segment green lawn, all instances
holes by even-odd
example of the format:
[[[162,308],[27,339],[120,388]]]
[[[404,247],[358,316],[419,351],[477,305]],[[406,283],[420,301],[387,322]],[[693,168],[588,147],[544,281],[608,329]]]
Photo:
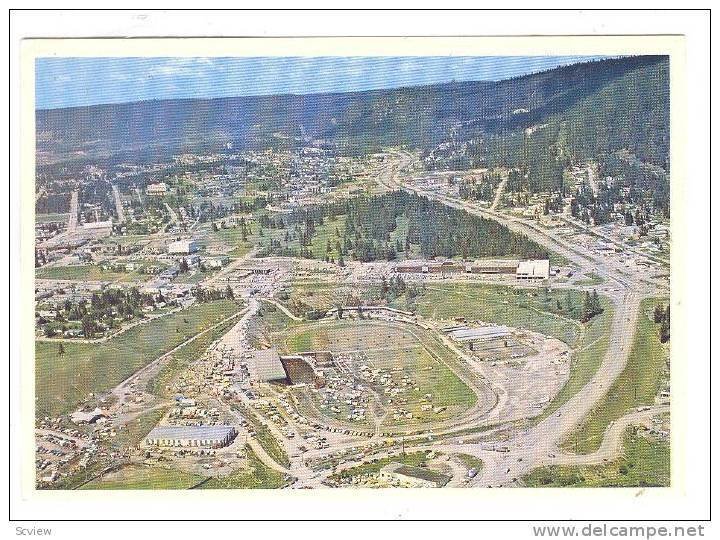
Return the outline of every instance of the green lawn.
[[[666,304],[668,299],[646,299],[642,301],[636,332],[626,367],[612,386],[603,400],[590,414],[582,426],[568,438],[564,445],[567,450],[582,453],[591,453],[600,446],[605,431],[610,423],[640,406],[653,404],[661,384],[669,353],[667,347],[660,343],[657,324],[651,319],[653,308],[658,304]]]
[[[163,407],[145,412],[136,417],[121,428],[117,429],[116,436],[108,441],[109,446],[119,450],[123,450],[135,446],[154,428],[164,415],[167,409]]]
[[[298,323],[285,315],[282,311],[272,304],[267,302],[263,302],[257,316],[253,318],[248,329],[248,339],[250,344],[257,348],[263,348],[267,346],[268,342],[268,336],[274,333],[284,331]]]
[[[171,393],[167,392],[167,387],[175,380],[177,376],[185,370],[191,363],[200,358],[212,343],[222,337],[231,327],[237,323],[236,319],[232,320],[220,325],[179,349],[173,354],[171,359],[165,364],[153,378],[148,381],[147,390],[148,391],[162,397],[171,397]]]
[[[633,433],[633,429],[629,428],[625,436],[623,457],[613,462],[600,465],[575,467],[569,466],[553,466],[536,469],[523,478],[523,483],[529,487],[669,487],[671,476],[670,443],[661,441]]]
[[[130,234],[126,235],[121,235],[106,237],[103,241],[103,243],[112,244],[117,244],[123,246],[133,245],[139,242],[146,241],[150,240],[151,235],[139,234]]]
[[[298,315],[302,315],[300,307],[304,306],[318,310],[328,310],[335,307],[339,304],[349,305],[360,300],[369,301],[380,299],[380,285],[365,285],[355,284],[349,285],[316,281],[310,281],[294,280],[289,288],[290,298],[282,302]]]
[[[327,244],[329,240],[331,249],[329,256],[337,260],[338,254],[335,248],[336,240],[342,244],[344,235],[346,216],[342,215],[332,220],[325,218],[323,225],[317,225],[315,229],[315,234],[312,238],[310,248],[313,254],[314,258],[324,260],[326,254]]]
[[[275,462],[286,467],[290,467],[290,460],[283,446],[272,433],[270,429],[258,422],[254,422],[253,426],[255,430],[257,440],[262,447]]]
[[[207,223],[200,226],[196,231],[197,238],[208,247],[218,248],[223,252],[233,256],[243,256],[252,249],[255,243],[252,235],[248,235],[246,242],[242,240],[242,227],[219,228],[216,232],[212,230],[211,224]],[[253,230],[257,229],[257,225],[253,223]]]
[[[246,445],[245,450],[248,458],[249,464],[248,468],[239,470],[227,476],[221,477],[213,477],[197,486],[198,489],[276,489],[284,487],[287,483],[285,475],[266,466],[259,460],[250,447]]]
[[[116,471],[112,472],[79,487],[84,490],[131,490],[142,489],[165,490],[178,490],[189,489],[203,481],[205,477],[174,469],[169,469],[158,467],[152,467],[140,465],[128,465]]]
[[[277,463],[286,467],[290,467],[290,460],[283,446],[272,433],[268,427],[261,423],[253,412],[239,404],[233,405],[242,415],[252,426],[255,433],[255,438],[268,455]]]
[[[64,342],[65,355],[58,356],[58,343],[39,341],[35,344],[36,417],[49,416],[53,417],[71,412],[91,393],[101,393],[107,391],[153,360],[189,338],[241,309],[239,305],[231,301],[222,300],[216,302],[196,304],[186,310],[159,318],[137,326],[105,342],[92,344]]]
[[[586,274],[586,278],[579,280],[575,282],[575,285],[582,286],[588,286],[599,285],[604,283],[604,279],[598,275],[592,272]]]

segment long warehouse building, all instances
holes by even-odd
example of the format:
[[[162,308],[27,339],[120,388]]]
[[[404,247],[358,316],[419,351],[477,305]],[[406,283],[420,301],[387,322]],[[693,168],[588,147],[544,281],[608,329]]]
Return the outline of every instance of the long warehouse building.
[[[215,425],[211,426],[163,426],[154,428],[145,438],[145,443],[151,446],[166,447],[187,447],[220,448],[228,445],[233,441],[237,434],[235,427],[227,425]]]

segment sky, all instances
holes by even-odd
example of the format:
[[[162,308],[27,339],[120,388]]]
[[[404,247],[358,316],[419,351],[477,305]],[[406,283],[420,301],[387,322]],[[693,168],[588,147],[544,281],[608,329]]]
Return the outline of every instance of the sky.
[[[36,59],[36,109],[44,109],[159,99],[204,98],[295,93],[300,94],[370,90],[456,81],[499,80],[560,66],[600,58],[587,56],[515,57],[236,57],[232,58],[208,57],[42,58]]]

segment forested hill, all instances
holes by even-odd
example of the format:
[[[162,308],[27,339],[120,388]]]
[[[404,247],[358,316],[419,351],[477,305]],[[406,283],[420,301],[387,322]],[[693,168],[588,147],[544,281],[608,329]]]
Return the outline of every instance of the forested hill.
[[[452,258],[497,257],[548,258],[548,252],[526,236],[513,232],[498,223],[406,191],[395,191],[379,195],[361,196],[340,202],[312,206],[296,210],[292,214],[261,219],[258,226],[286,230],[285,236],[279,235],[260,251],[260,256],[271,255],[313,257],[320,255],[312,246],[319,227],[324,227],[323,236],[327,241],[324,259],[342,263],[346,259],[364,261],[443,257]]]
[[[643,160],[665,167],[667,157],[668,119],[668,57],[640,56],[581,63],[498,82],[465,82],[351,93],[241,97],[206,100],[169,100],[36,111],[38,150],[54,154],[79,150],[113,152],[151,145],[185,149],[200,140],[204,143],[232,141],[237,144],[258,146],[315,142],[335,145],[347,152],[374,151],[384,146],[407,145],[411,147],[428,149],[450,139],[466,141],[487,135],[515,132],[554,119],[571,118],[573,127],[578,122],[585,125],[587,133],[581,133],[580,150],[587,146],[612,151],[628,147]],[[590,130],[597,133],[595,140],[591,140]]]

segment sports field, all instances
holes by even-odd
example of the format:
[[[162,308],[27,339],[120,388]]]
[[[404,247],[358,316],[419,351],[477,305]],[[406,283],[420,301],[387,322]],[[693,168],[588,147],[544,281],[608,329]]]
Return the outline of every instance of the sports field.
[[[383,421],[384,426],[442,421],[462,413],[476,403],[477,395],[452,369],[460,369],[452,353],[421,328],[366,320],[348,320],[306,324],[293,328],[281,335],[278,344],[281,349],[289,353],[308,351],[329,351],[344,358],[348,380],[362,371],[362,366],[368,366],[364,373],[373,375],[373,379],[364,379],[365,384],[378,396],[383,406],[390,409],[402,408],[413,416],[399,421],[389,413]],[[342,399],[339,405],[344,414]]]
[[[36,418],[47,416],[54,417],[71,412],[91,393],[101,393],[109,390],[145,365],[193,336],[241,309],[240,305],[232,301],[222,300],[215,302],[196,304],[185,310],[138,325],[115,337],[101,343],[83,343],[63,342],[64,354],[60,354],[59,344],[55,342],[39,341],[35,345]]]

